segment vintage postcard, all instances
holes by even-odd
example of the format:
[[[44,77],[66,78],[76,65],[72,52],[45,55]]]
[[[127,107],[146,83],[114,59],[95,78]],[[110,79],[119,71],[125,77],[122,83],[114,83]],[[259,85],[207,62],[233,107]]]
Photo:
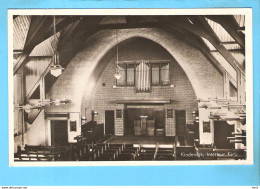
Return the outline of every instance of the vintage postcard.
[[[253,163],[253,92],[252,49],[252,10],[248,8],[220,9],[76,9],[48,9],[8,10],[9,120],[9,166],[62,166],[143,165],[224,165],[235,164],[240,165]]]

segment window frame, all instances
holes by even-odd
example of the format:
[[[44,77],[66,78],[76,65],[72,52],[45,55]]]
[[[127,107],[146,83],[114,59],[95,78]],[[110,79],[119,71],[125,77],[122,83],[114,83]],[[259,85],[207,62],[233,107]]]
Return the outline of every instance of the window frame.
[[[150,67],[149,71],[150,77],[150,84],[151,88],[153,86],[170,86],[171,84],[171,66],[170,62],[160,63],[156,63],[156,62],[154,63],[148,63],[149,68]],[[121,87],[136,87],[136,69],[137,63],[133,63],[129,64],[130,63],[126,63],[124,64],[120,64],[120,66],[124,68],[125,77],[125,81],[124,84],[120,85],[119,86],[118,82],[116,78],[116,86]],[[162,73],[161,75],[162,68],[161,70],[162,64],[168,64],[169,66],[169,73],[168,77],[170,82],[167,84],[163,84],[162,81]],[[128,85],[127,81],[127,70],[129,65],[133,65],[134,71],[134,84],[132,85]],[[152,79],[153,76],[152,71],[153,65],[159,65],[159,84],[153,84]]]
[[[160,72],[161,68],[160,70],[161,64],[159,63],[151,63],[150,66],[151,64],[150,74],[150,78],[151,86],[161,86],[161,78],[160,80],[161,77],[161,73]],[[153,84],[152,80],[153,78],[153,70],[152,72],[153,65],[159,65],[159,83],[157,84]]]
[[[136,64],[130,64],[126,64],[125,75],[126,78],[125,79],[126,83],[125,81],[125,86],[134,87],[135,87],[136,83]],[[134,69],[134,81],[133,85],[129,85],[128,82],[127,72],[128,66],[130,69],[130,66],[128,65],[132,65]]]
[[[159,75],[160,77],[160,86],[170,86],[171,84],[171,79],[170,74],[171,76],[171,66],[170,68],[171,64],[169,63],[160,63],[160,71],[159,69],[160,73]],[[163,84],[161,75],[163,75],[161,73],[162,69],[161,68],[162,64],[168,64],[169,66],[169,76],[168,74],[169,83],[167,84]]]

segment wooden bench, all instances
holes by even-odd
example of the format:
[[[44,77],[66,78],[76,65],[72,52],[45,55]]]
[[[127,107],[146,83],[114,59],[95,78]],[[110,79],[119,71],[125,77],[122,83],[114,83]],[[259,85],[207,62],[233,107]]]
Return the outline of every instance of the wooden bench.
[[[174,160],[174,149],[172,148],[158,148],[156,152],[155,159],[156,160]]]
[[[156,148],[141,147],[138,155],[137,156],[137,160],[145,161],[148,160],[154,160],[155,156],[155,154]]]

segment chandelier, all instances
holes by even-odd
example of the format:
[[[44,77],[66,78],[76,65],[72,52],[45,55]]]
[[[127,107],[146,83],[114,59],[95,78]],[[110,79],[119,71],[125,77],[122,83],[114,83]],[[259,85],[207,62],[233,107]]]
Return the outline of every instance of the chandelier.
[[[62,74],[62,73],[64,69],[60,64],[59,61],[59,55],[58,51],[54,48],[53,47],[53,52],[54,52],[53,56],[52,65],[50,67],[50,72],[53,76],[57,77]],[[54,21],[53,19],[54,27],[53,25],[54,32],[54,36],[53,34],[55,41],[56,39],[56,43],[57,45],[58,40],[56,36],[56,29],[55,16],[54,14]]]

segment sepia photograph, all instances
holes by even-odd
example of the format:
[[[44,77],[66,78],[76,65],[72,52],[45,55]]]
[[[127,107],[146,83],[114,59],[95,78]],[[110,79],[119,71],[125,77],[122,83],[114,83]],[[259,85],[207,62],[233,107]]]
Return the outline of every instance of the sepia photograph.
[[[9,139],[9,166],[50,166],[113,165],[142,165],[253,164],[253,113],[252,30],[252,9],[236,9],[184,9],[109,9],[53,10],[49,9],[35,10],[8,10],[8,21]]]

